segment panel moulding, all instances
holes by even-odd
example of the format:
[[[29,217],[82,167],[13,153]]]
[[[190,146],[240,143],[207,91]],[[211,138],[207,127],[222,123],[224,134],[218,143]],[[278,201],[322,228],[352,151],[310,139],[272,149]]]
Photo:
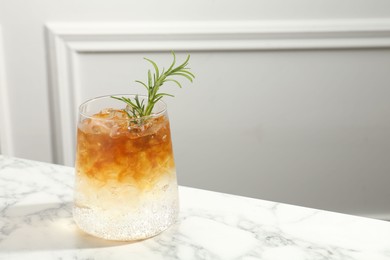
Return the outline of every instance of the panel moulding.
[[[0,127],[0,154],[2,154],[10,156],[14,156],[14,148],[12,136],[11,122],[11,118],[9,102],[8,88],[6,79],[4,47],[3,42],[1,25],[0,28]]]
[[[172,50],[181,51],[248,51],[281,50],[337,49],[366,48],[390,48],[390,19],[365,19],[364,20],[288,21],[245,21],[173,22],[95,23],[50,23],[46,25],[47,47],[49,62],[50,89],[52,96],[52,125],[54,130],[53,149],[56,163],[61,163],[73,166],[74,146],[69,144],[75,141],[75,123],[77,112],[75,105],[79,103],[78,86],[73,75],[79,75],[74,70],[75,57],[80,53],[133,52],[168,51]]]

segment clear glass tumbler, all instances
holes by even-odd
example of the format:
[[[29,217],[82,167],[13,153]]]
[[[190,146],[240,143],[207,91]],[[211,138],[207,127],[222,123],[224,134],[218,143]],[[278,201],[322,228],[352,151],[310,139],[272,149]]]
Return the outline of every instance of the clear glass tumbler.
[[[166,105],[161,100],[155,105],[152,115],[132,120],[124,111],[125,103],[107,96],[103,96],[87,101],[80,106],[77,136],[75,195],[73,213],[76,224],[85,232],[104,239],[125,241],[144,239],[155,235],[166,229],[176,221],[179,208],[177,180],[171,140],[170,128]],[[133,95],[117,95],[133,98]],[[147,102],[146,97],[139,97]]]

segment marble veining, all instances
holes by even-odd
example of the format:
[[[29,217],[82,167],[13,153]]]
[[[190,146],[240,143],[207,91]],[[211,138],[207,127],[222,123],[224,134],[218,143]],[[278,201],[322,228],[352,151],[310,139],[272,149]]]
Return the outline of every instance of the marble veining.
[[[336,259],[359,260],[375,260],[390,259],[390,223],[382,221],[272,202],[184,187],[179,187],[181,205],[180,220],[168,230],[152,238],[136,242],[119,242],[107,241],[92,237],[78,230],[73,221],[71,211],[73,194],[74,168],[0,156],[0,259],[160,259],[227,259],[250,260],[255,259],[274,260],[278,259],[299,260],[331,260]]]

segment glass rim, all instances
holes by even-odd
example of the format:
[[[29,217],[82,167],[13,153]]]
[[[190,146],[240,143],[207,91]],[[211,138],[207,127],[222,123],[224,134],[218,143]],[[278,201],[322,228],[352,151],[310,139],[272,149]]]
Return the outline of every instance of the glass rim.
[[[86,105],[95,101],[106,99],[110,99],[115,100],[118,102],[121,102],[111,97],[133,97],[133,98],[137,96],[139,97],[147,100],[148,96],[144,95],[134,94],[113,94],[111,95],[107,95],[99,96],[92,98],[89,99],[80,104],[78,109],[79,115],[85,118],[108,121],[113,120],[117,121],[120,120],[129,120],[129,118],[120,119],[104,118],[97,118],[82,111],[82,108],[86,106]],[[167,104],[163,101],[161,99],[155,104],[161,104],[163,105],[162,109],[159,109],[159,111],[155,113],[151,113],[150,115],[136,118],[139,119],[144,119],[149,118],[158,117],[164,114],[167,110]],[[100,108],[104,110],[104,107]]]

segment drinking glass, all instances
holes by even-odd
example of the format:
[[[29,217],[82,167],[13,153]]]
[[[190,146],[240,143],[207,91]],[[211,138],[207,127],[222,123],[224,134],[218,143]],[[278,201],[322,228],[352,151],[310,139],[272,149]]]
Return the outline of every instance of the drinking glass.
[[[170,127],[166,104],[159,100],[155,105],[151,115],[139,118],[130,118],[127,113],[132,111],[125,111],[126,104],[109,96],[103,96],[86,101],[80,106],[77,133],[75,192],[73,212],[74,220],[80,229],[94,236],[110,240],[118,240],[123,241],[144,239],[156,235],[171,226],[177,219],[179,209],[177,180],[171,138]],[[140,100],[147,102],[147,97],[138,96]],[[118,95],[134,99],[133,95]]]

